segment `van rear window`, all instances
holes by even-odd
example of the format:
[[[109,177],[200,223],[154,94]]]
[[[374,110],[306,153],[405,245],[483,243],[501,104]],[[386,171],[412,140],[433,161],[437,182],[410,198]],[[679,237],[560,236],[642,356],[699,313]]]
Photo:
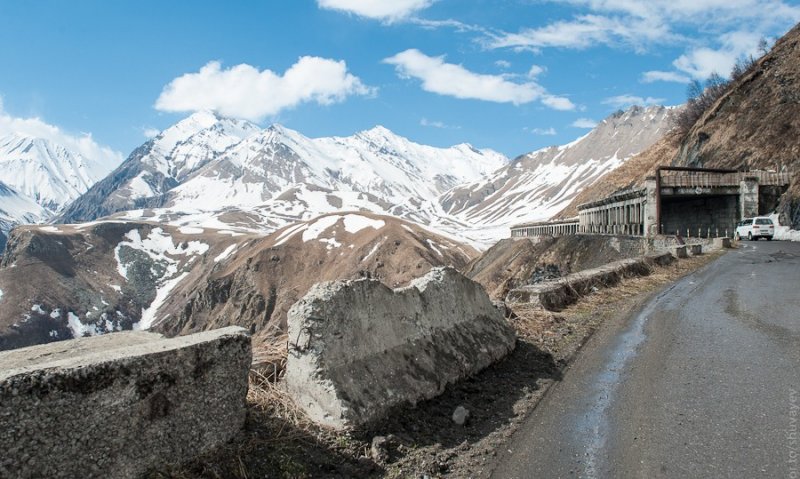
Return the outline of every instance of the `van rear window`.
[[[755,223],[761,225],[772,225],[773,223],[771,219],[765,218],[760,218],[756,219]]]

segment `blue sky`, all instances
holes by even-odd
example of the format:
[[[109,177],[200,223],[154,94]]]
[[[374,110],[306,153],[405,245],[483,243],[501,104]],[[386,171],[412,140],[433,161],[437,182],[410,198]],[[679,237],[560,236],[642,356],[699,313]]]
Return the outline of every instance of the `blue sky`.
[[[800,20],[800,4],[787,0],[492,0],[340,0],[202,1],[0,0],[0,133],[20,128],[83,144],[85,154],[118,160],[146,140],[146,135],[169,126],[197,109],[208,108],[267,125],[276,121],[309,136],[347,135],[380,124],[417,142],[443,146],[466,142],[513,156],[548,145],[566,143],[585,133],[591,124],[632,103],[678,104],[684,101],[687,81],[718,71],[726,74],[738,55],[756,54],[759,37],[779,37]]]

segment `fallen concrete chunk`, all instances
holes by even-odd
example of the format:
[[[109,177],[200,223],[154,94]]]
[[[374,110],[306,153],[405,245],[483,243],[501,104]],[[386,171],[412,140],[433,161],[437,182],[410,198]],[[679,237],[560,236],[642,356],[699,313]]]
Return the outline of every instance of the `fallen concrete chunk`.
[[[231,327],[167,340],[155,333],[125,332],[53,343],[0,353],[0,451],[0,477],[97,478],[138,478],[152,468],[189,459],[231,439],[244,425],[248,372],[251,359],[250,337],[243,328]]]
[[[476,373],[508,354],[515,347],[515,334],[481,286],[450,268],[437,268],[407,287],[393,290],[375,280],[340,281],[318,284],[289,310],[288,319],[290,346],[285,380],[288,390],[313,421],[338,429],[363,425],[379,419],[396,405],[416,402],[441,394],[448,384]]]

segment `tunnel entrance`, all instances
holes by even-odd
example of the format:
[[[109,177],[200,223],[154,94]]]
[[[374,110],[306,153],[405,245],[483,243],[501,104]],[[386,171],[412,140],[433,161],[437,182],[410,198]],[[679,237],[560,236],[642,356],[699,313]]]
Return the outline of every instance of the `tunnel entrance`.
[[[720,234],[733,234],[736,224],[740,219],[739,195],[732,195],[715,195],[662,197],[661,208],[661,221],[664,234],[674,234],[678,231],[683,237],[689,231],[691,236],[699,235],[705,237],[710,229],[711,235]]]

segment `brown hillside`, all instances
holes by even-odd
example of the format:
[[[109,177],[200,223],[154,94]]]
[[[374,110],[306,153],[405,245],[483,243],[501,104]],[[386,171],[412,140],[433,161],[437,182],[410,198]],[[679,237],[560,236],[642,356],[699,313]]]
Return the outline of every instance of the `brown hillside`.
[[[397,218],[359,212],[328,215],[281,229],[264,238],[246,243],[218,266],[207,278],[195,283],[183,283],[159,311],[160,320],[155,325],[156,330],[169,335],[185,334],[230,325],[238,325],[252,329],[267,344],[286,332],[286,314],[291,305],[304,296],[315,283],[342,279],[375,278],[392,287],[401,286],[425,274],[433,267],[446,265],[461,268],[478,255],[476,250],[433,233],[415,224]],[[359,217],[383,226],[376,228],[368,226],[354,233],[347,232],[345,217]]]
[[[111,221],[73,225],[17,227],[10,236],[8,249],[0,267],[0,350],[122,330],[142,325],[160,333],[175,335],[232,325],[247,327],[268,344],[285,332],[286,310],[317,282],[371,276],[395,288],[427,273],[432,267],[449,265],[460,269],[478,254],[475,250],[409,222],[392,217],[361,213],[336,213],[289,226],[267,236],[224,230],[168,226],[144,222]]]

